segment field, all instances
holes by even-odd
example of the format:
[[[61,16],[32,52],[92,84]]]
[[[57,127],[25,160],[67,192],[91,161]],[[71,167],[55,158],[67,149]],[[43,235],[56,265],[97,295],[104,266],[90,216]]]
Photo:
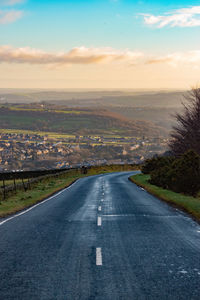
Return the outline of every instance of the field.
[[[65,108],[61,110],[58,108],[55,113],[80,115],[84,114],[88,116],[89,111],[93,113],[94,110],[99,111],[105,110],[118,115],[122,119],[136,122],[136,120],[144,122],[148,122],[150,127],[155,126],[161,128],[169,133],[174,123],[174,113],[181,109],[186,91],[181,91],[165,90],[161,91],[151,90],[104,90],[45,90],[12,90],[0,89],[0,103],[15,103],[26,111],[28,109],[23,107],[23,103],[38,103],[56,105]],[[40,107],[34,110],[42,113],[43,109]],[[11,110],[19,110],[14,105]],[[79,125],[87,125],[87,121]],[[148,126],[146,123],[143,127]]]
[[[43,137],[44,136],[48,135],[48,137],[54,139],[75,138],[75,135],[71,135],[59,133],[53,132],[37,131],[30,130],[14,129],[0,129],[0,133],[17,134],[23,134],[38,135]]]
[[[21,111],[30,112],[43,112],[47,111],[57,113],[78,115],[83,114],[89,114],[90,112],[91,111],[87,111],[81,110],[83,111],[77,110],[64,110],[66,109],[62,110],[55,109],[53,110],[46,110],[42,108],[24,108],[22,105],[21,107],[19,106],[15,107],[17,106],[9,106],[9,110],[14,111],[19,111],[23,112]],[[5,106],[0,106],[0,108],[2,108]]]
[[[51,133],[54,132],[58,134],[63,134],[69,136],[80,135],[88,135],[135,136],[153,136],[166,135],[166,131],[154,125],[150,122],[134,120],[130,120],[125,117],[113,112],[110,112],[106,110],[88,109],[72,109],[74,110],[64,108],[60,109],[58,107],[49,109],[42,109],[31,105],[22,107],[20,106],[9,105],[0,107],[0,129],[9,129],[37,132],[47,132]]]

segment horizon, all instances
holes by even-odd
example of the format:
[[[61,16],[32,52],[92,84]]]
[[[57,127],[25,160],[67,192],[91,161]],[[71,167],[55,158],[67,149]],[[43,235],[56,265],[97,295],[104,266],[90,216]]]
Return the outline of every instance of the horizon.
[[[67,92],[68,91],[74,92],[79,91],[86,91],[91,92],[89,91],[100,92],[106,91],[115,92],[144,92],[142,91],[149,92],[156,92],[160,91],[163,92],[168,91],[166,92],[175,91],[173,92],[187,91],[192,89],[192,87],[189,89],[168,88],[144,88],[136,88],[134,89],[128,88],[86,88],[43,88],[20,88],[12,88],[14,87],[6,88],[1,88],[0,86],[0,91],[3,90],[26,90],[35,91],[33,90],[44,91],[57,91],[55,92],[63,91]]]

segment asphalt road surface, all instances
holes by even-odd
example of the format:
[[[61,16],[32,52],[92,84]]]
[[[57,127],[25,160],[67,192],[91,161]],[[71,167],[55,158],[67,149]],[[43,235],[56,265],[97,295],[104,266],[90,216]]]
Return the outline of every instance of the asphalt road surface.
[[[127,172],[89,177],[79,180],[69,188],[48,200],[13,218],[0,221],[0,300],[7,300],[11,299],[20,300],[59,299],[68,300],[81,299],[85,300],[100,299],[104,300],[133,299],[159,300],[200,299],[200,226],[186,215],[162,202],[149,194],[129,181],[128,177],[133,173]]]

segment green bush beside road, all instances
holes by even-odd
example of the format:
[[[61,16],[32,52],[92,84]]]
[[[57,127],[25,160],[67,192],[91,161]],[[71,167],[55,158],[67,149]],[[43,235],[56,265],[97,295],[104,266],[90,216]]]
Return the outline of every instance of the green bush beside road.
[[[189,195],[196,196],[200,190],[200,157],[194,150],[190,150],[185,153],[177,157],[173,156],[167,157],[163,156],[150,159],[146,161],[142,168],[142,174],[150,174],[149,182],[165,189],[169,189],[175,192],[183,193]]]

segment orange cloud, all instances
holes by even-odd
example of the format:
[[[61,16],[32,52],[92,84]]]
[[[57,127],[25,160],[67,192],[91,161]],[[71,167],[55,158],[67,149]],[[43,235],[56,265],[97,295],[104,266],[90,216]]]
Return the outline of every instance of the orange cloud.
[[[13,48],[9,46],[0,46],[0,62],[15,63],[41,64],[63,64],[96,64],[105,62],[110,63],[120,61],[132,61],[142,58],[143,54],[139,52],[132,52],[128,50],[122,51],[115,50],[111,48],[92,48],[80,47],[74,48],[70,51],[66,53],[51,53],[35,49],[32,49],[28,47],[24,48]]]
[[[55,66],[74,65],[110,64],[121,64],[129,66],[137,66],[159,64],[164,64],[174,66],[183,65],[187,65],[196,66],[200,65],[200,50],[184,52],[177,52],[160,56],[153,55],[149,54],[146,55],[141,52],[126,50],[118,50],[110,48],[96,48],[76,47],[67,52],[61,52],[53,53],[27,47],[23,48],[15,48],[8,46],[0,46],[0,63],[15,63],[20,64],[43,65]]]
[[[195,50],[197,51],[179,52],[159,57],[153,57],[147,60],[146,63],[147,64],[151,64],[166,63],[171,65],[176,66],[183,64],[185,65],[187,64],[195,66],[196,65],[200,64],[200,50]]]

